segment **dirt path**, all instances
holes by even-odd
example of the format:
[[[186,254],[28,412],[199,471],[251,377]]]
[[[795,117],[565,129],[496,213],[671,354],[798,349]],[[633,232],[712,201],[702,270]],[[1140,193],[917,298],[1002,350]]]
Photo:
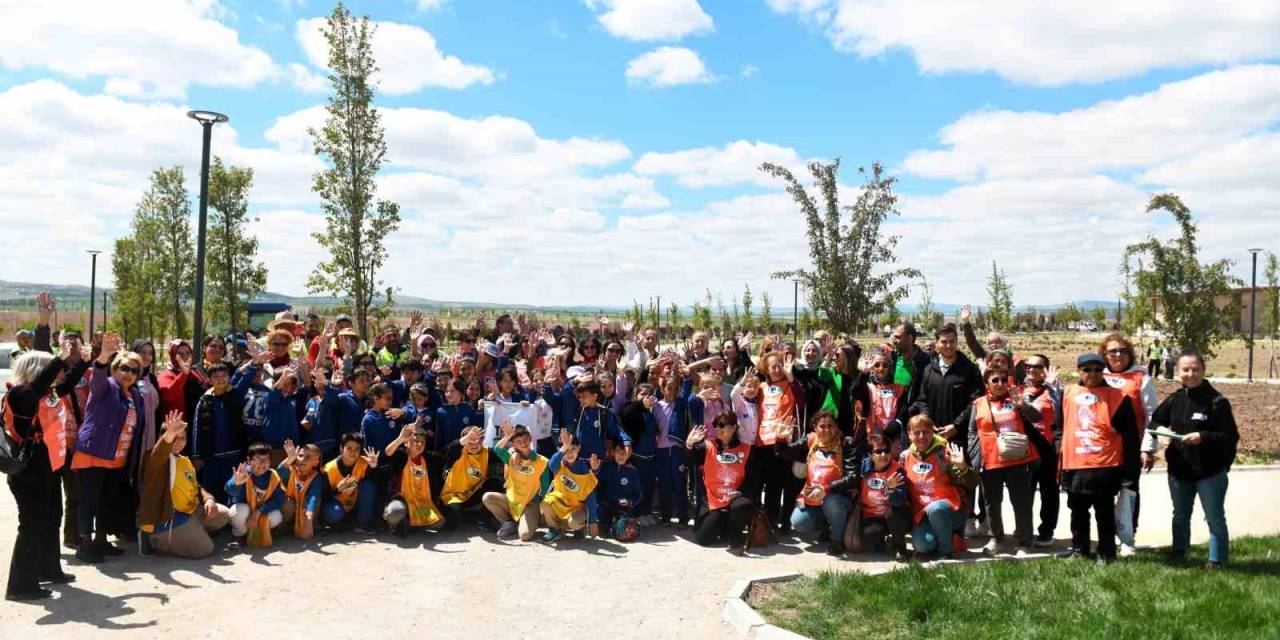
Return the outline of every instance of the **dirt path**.
[[[624,545],[610,541],[562,542],[556,550],[537,543],[503,544],[469,530],[445,537],[370,541],[344,536],[325,537],[323,545],[306,547],[290,539],[268,553],[220,553],[206,562],[127,556],[94,568],[66,563],[79,580],[45,604],[0,604],[0,638],[18,638],[36,632],[46,639],[79,638],[100,629],[109,638],[306,636],[333,637],[402,637],[407,633],[473,638],[607,637],[623,635],[645,638],[729,638],[732,632],[721,620],[721,602],[728,587],[737,579],[768,573],[878,567],[878,562],[833,561],[799,543],[772,547],[764,557],[735,558],[721,549],[702,549],[667,532],[654,532],[644,541]],[[1232,472],[1227,514],[1233,535],[1280,532],[1280,469],[1253,471],[1242,469]],[[1143,476],[1143,512],[1138,541],[1143,544],[1167,544],[1169,504],[1165,477],[1157,472]],[[8,490],[0,492],[0,555],[7,562],[16,530],[16,512]],[[1207,534],[1198,512],[1192,536],[1203,541]],[[1057,536],[1068,537],[1065,510]]]

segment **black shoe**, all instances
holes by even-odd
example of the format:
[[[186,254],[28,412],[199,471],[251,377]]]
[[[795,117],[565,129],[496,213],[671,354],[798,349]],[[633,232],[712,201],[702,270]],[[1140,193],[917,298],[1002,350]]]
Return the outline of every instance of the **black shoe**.
[[[822,543],[826,543],[831,542],[831,537],[829,531],[825,528],[819,532],[817,538],[817,542]]]
[[[151,538],[151,534],[143,531],[138,538],[138,547],[140,556],[146,557],[154,555],[154,549]]]
[[[1094,563],[1098,566],[1106,566],[1111,564],[1116,561],[1114,556],[1110,556],[1098,555]]]
[[[101,556],[120,556],[126,554],[125,550],[111,544],[105,537],[101,537],[94,540],[92,544],[93,550]]]
[[[34,590],[29,591],[7,592],[4,598],[9,601],[31,601],[49,598],[54,593],[50,590],[42,587],[38,587]]]
[[[1079,549],[1072,549],[1059,555],[1060,558],[1067,559],[1089,559],[1089,554]]]
[[[894,554],[894,558],[895,562],[904,563],[909,561],[910,557],[905,549],[898,549]]]
[[[87,564],[97,564],[103,562],[104,558],[94,545],[90,536],[83,536],[74,555],[78,560]]]
[[[827,554],[836,557],[843,555],[845,549],[842,542],[833,541],[828,544]]]
[[[62,572],[57,575],[45,578],[41,578],[41,582],[56,584],[68,584],[75,581],[75,576],[68,573]]]

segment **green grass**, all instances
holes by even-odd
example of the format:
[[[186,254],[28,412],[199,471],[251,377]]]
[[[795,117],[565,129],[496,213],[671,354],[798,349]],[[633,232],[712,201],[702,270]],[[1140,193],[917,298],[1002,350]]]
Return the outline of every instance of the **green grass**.
[[[876,577],[858,573],[825,573],[779,587],[753,604],[771,623],[814,638],[1023,639],[1087,638],[1092,640],[1139,639],[1280,638],[1280,536],[1233,539],[1231,566],[1224,571],[1204,572],[1207,551],[1203,545],[1192,549],[1186,569],[1163,565],[1163,551],[1144,552],[1104,568],[1082,560],[1046,560],[945,565],[927,570],[917,565]]]

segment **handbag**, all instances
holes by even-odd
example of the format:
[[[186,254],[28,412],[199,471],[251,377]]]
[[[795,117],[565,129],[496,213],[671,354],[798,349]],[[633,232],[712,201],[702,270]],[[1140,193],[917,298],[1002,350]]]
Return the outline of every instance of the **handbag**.
[[[750,522],[747,528],[747,534],[742,549],[745,551],[751,548],[768,546],[773,540],[773,529],[766,514],[761,509],[757,509]]]
[[[1026,457],[1029,453],[1029,439],[1025,434],[1016,432],[1005,432],[997,435],[997,448],[999,457],[1003,461],[1008,461],[1017,460]]]
[[[4,428],[0,430],[0,472],[9,475],[18,475],[24,470],[31,459],[34,445],[34,438],[27,438],[20,441],[15,441],[10,434],[15,431],[12,426],[13,415],[6,395],[0,406],[0,410],[4,415],[3,424]]]

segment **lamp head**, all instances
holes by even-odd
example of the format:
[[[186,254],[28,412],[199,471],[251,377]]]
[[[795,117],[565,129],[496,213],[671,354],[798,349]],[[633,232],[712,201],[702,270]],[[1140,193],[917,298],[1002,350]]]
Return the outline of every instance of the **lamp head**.
[[[223,114],[215,112],[202,110],[192,110],[187,112],[187,116],[195,120],[203,125],[212,125],[229,121],[229,117]]]

